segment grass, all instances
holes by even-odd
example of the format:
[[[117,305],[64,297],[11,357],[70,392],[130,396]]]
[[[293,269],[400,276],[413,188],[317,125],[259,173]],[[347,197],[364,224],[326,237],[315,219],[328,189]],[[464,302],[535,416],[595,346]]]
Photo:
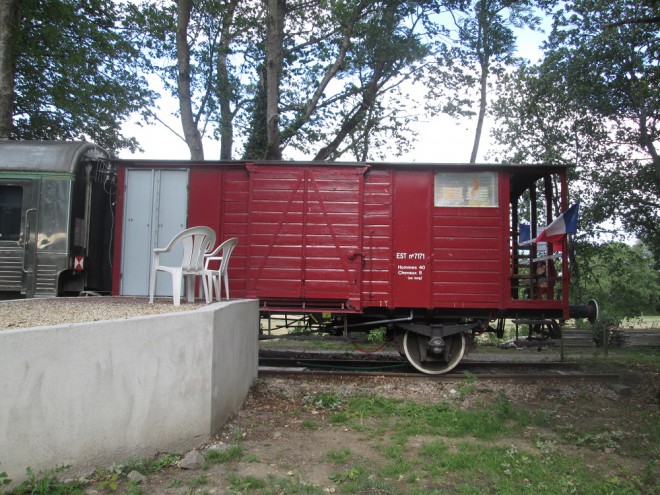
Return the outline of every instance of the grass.
[[[351,451],[348,449],[343,449],[339,450],[332,450],[327,453],[327,457],[328,461],[337,464],[341,464],[346,463],[349,459],[351,455]]]
[[[4,493],[9,493],[15,495],[85,495],[85,485],[79,482],[64,482],[56,475],[68,467],[64,466],[61,468],[49,471],[45,473],[34,473],[29,467],[26,472],[26,480],[12,490]]]
[[[522,410],[515,409],[504,395],[499,395],[494,409],[483,409],[465,410],[451,403],[441,403],[430,405],[423,405],[408,401],[371,396],[356,396],[349,399],[344,410],[335,414],[331,419],[331,424],[337,424],[336,416],[341,416],[343,424],[348,424],[357,430],[375,429],[380,431],[382,426],[378,421],[365,422],[366,419],[388,422],[391,429],[409,436],[427,434],[457,437],[468,435],[481,439],[488,440],[496,439],[511,431],[510,422],[514,420],[517,428],[545,422],[543,418]]]
[[[218,478],[228,493],[262,495],[320,495],[328,492],[328,485],[338,494],[420,495],[496,493],[506,495],[606,494],[617,495],[660,493],[660,483],[657,476],[660,463],[660,420],[656,404],[650,403],[643,408],[627,410],[604,421],[599,417],[590,422],[586,417],[578,424],[555,413],[571,409],[570,401],[529,402],[524,408],[503,391],[482,394],[474,376],[454,386],[458,393],[450,401],[423,403],[366,393],[321,392],[299,397],[299,407],[287,413],[300,419],[299,428],[305,435],[329,434],[346,431],[359,440],[358,444],[337,445],[320,454],[314,465],[322,464],[329,477],[324,486],[311,485],[305,478],[307,465],[296,464],[289,459],[271,459],[265,450],[250,451],[250,428],[236,428],[230,436],[232,443],[225,451],[206,451],[205,470],[171,482],[169,488],[178,495],[212,493]],[[176,454],[164,454],[155,459],[132,460],[97,472],[95,486],[101,494],[116,493],[141,494],[142,487],[125,482],[125,475],[133,469],[148,474],[168,470],[181,457]],[[57,477],[57,472],[35,474],[30,471],[27,481],[8,493],[19,495],[30,494],[79,495],[89,488],[79,483],[63,483]],[[657,352],[625,352],[602,359],[626,367],[644,366],[659,369]],[[281,475],[253,475],[254,463],[277,466]],[[576,393],[584,405],[589,402],[588,387],[583,394]],[[6,478],[0,472],[0,494]],[[594,362],[600,362],[601,356],[590,356]],[[605,402],[600,407],[611,407]]]
[[[605,447],[618,448],[625,434],[617,431],[594,433],[583,432],[581,436],[549,439],[538,436],[520,445],[502,444],[502,440],[519,437],[518,433],[530,425],[538,425],[534,413],[518,408],[502,393],[490,404],[461,409],[456,403],[420,404],[416,402],[369,395],[352,395],[343,397],[341,406],[330,400],[335,415],[344,414],[348,420],[341,426],[365,432],[376,431],[384,433],[376,444],[378,462],[358,456],[348,448],[332,449],[325,454],[331,470],[328,482],[334,484],[338,494],[416,495],[497,493],[505,495],[548,494],[621,495],[651,493],[660,486],[654,476],[654,462],[650,459],[644,472],[633,474],[613,460],[605,464],[588,464],[577,454],[569,453],[563,442],[600,451]],[[234,465],[225,472],[230,493],[264,495],[319,495],[328,492],[322,487],[314,486],[293,475],[284,477],[239,475],[234,467],[253,455],[245,452],[243,445],[233,445],[224,451],[209,451],[206,455],[206,463]],[[84,485],[59,482],[53,473],[40,478],[31,473],[27,481],[10,494],[76,495],[84,493]],[[210,493],[209,474],[202,473],[185,482],[176,479],[169,487],[183,494]],[[166,469],[174,457],[168,455],[152,461],[124,463],[119,471],[145,466],[153,469]],[[137,495],[141,493],[138,485],[128,484],[122,493]],[[317,424],[318,428],[336,428],[329,417],[327,423]],[[101,488],[103,493],[119,492],[109,484]],[[412,438],[424,440],[412,445]],[[546,418],[544,426],[553,426]]]
[[[26,479],[11,490],[3,492],[3,486],[8,485],[5,473],[0,473],[0,493],[5,493],[13,495],[81,495],[85,493],[86,484],[78,481],[62,481],[58,475],[69,466],[63,466],[57,469],[36,473],[29,467],[26,471]],[[117,491],[121,483],[131,471],[136,471],[144,475],[161,471],[173,466],[182,456],[178,454],[164,453],[155,458],[131,459],[119,464],[115,464],[108,468],[97,467],[92,479],[102,491],[109,492]],[[135,495],[141,492],[136,482],[128,481],[126,485],[125,493]]]
[[[625,370],[643,367],[651,369],[657,372],[660,371],[660,349],[639,350],[620,348],[609,349],[607,356],[601,348],[588,349],[588,352],[574,352],[567,353],[568,358],[582,364],[606,368],[617,367]]]
[[[211,465],[216,464],[224,464],[239,460],[243,455],[243,448],[238,445],[230,445],[227,449],[223,451],[215,450],[211,450],[206,453],[205,458],[206,462]]]
[[[499,393],[487,407],[479,405],[465,409],[451,403],[426,404],[367,395],[355,395],[343,398],[342,404],[329,419],[330,428],[340,425],[368,434],[377,431],[371,438],[387,438],[376,449],[381,460],[380,465],[372,470],[345,451],[330,451],[327,460],[347,467],[335,472],[331,478],[337,485],[339,493],[367,493],[428,494],[439,493],[478,494],[488,492],[502,494],[633,494],[654,493],[660,489],[654,469],[660,458],[660,426],[657,417],[651,413],[648,424],[639,425],[642,433],[612,429],[606,426],[594,425],[594,431],[581,431],[579,435],[530,439],[522,446],[499,444],[503,440],[517,437],[529,428],[562,432],[562,423],[553,421],[551,412],[528,410],[513,405],[504,393]],[[604,465],[585,463],[585,458],[565,447],[571,445],[599,452],[606,449],[618,452],[626,440],[632,440],[625,453],[635,455],[635,444],[644,445],[644,453],[650,457],[645,472],[635,473],[620,465],[614,457]],[[467,379],[460,394],[467,397],[475,393],[475,379]],[[410,439],[427,438],[418,448],[411,448]],[[445,489],[432,488],[437,486],[452,487]],[[655,444],[656,450],[648,449]]]

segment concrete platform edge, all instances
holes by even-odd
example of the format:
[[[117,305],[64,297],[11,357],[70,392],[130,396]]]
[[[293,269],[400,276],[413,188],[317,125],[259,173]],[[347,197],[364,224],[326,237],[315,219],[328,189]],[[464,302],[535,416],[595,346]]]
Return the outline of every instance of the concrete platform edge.
[[[233,300],[213,304],[196,310],[159,315],[0,332],[0,472],[5,470],[14,484],[23,480],[28,466],[36,473],[70,464],[72,476],[87,474],[97,466],[109,466],[114,462],[151,456],[159,452],[177,452],[191,448],[209,439],[241,405],[258,373],[258,302],[254,300]]]

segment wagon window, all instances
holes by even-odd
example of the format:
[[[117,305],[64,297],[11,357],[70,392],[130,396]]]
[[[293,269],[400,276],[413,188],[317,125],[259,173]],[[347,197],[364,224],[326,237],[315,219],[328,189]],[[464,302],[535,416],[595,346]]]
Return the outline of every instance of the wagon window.
[[[434,206],[439,207],[498,207],[497,173],[491,172],[440,172],[435,174],[434,195]]]
[[[0,241],[14,241],[19,240],[20,234],[23,188],[19,186],[0,186]]]

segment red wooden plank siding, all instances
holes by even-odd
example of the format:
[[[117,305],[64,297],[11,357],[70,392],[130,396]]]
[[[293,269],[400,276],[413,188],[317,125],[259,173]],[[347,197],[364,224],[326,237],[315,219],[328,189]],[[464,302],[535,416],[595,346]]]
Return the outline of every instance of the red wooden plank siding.
[[[231,297],[245,297],[247,276],[246,272],[248,248],[248,210],[249,188],[249,175],[244,167],[238,168],[222,168],[223,188],[220,200],[222,204],[222,220],[217,231],[223,241],[236,236],[240,240],[233,252],[228,271]]]
[[[247,297],[302,299],[303,262],[303,206],[305,197],[304,182],[305,171],[301,168],[253,167],[250,172],[248,227],[249,248],[247,263]]]
[[[239,237],[239,242],[233,253],[229,267],[230,297],[245,297],[245,268],[247,249],[248,189],[249,185],[247,172],[244,167],[222,166],[224,167],[192,167],[190,173],[189,195],[188,226],[206,225],[214,229],[217,236],[216,246],[221,242],[232,237]]]
[[[221,170],[217,168],[197,168],[190,169],[189,176],[188,214],[187,227],[202,226],[208,226],[214,229],[219,240],[221,233],[219,229],[221,224],[222,208],[221,199],[223,195],[222,180]]]
[[[497,307],[501,304],[503,274],[502,273],[502,256],[507,254],[503,252],[501,208],[451,208],[433,207],[432,226],[433,261],[432,266],[432,306],[443,308],[482,307],[486,308]]]
[[[259,165],[248,167],[250,172],[248,226],[249,252],[247,260],[247,295],[265,300],[292,299],[325,305],[322,301],[346,307],[350,304],[359,310],[360,257],[350,259],[350,253],[357,253],[361,249],[359,233],[361,226],[362,167],[300,167]]]
[[[365,307],[391,307],[392,302],[391,291],[391,274],[390,270],[392,227],[392,172],[388,169],[370,169],[365,176],[364,186],[363,221],[363,238],[362,243],[364,256],[362,292],[363,303]]]

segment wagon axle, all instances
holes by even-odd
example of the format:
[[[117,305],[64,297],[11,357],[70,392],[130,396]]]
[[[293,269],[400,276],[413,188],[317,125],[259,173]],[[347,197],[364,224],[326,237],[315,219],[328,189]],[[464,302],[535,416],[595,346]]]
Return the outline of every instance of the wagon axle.
[[[429,351],[433,354],[442,354],[446,347],[444,339],[441,337],[434,337],[429,340],[427,346]]]

